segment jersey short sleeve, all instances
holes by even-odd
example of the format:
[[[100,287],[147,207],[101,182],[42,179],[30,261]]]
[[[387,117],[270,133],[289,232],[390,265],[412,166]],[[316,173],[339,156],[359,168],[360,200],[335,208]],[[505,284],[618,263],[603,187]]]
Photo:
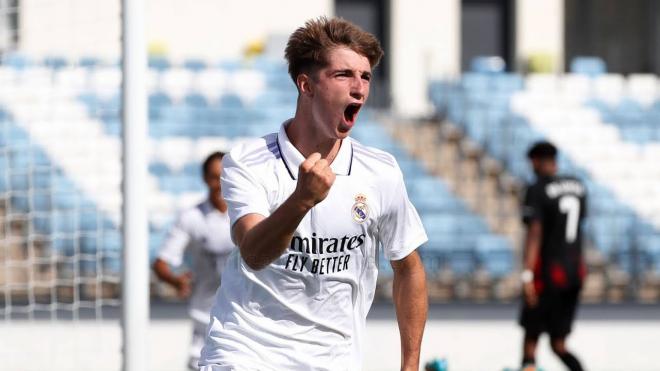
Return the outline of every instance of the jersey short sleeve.
[[[228,206],[228,212],[230,223],[232,227],[237,220],[248,214],[254,213],[262,215],[266,217],[270,215],[269,206],[265,188],[254,174],[254,170],[250,168],[237,159],[238,154],[233,151],[223,159],[223,167],[221,179],[221,184],[223,196]]]
[[[181,213],[173,226],[169,230],[166,238],[160,248],[158,253],[158,257],[172,266],[178,266],[182,264],[185,251],[191,239],[190,231],[186,224],[187,224],[186,217],[186,213]]]
[[[524,199],[522,209],[522,220],[524,224],[529,224],[533,221],[542,221],[543,217],[542,203],[543,197],[543,189],[536,184],[527,188]]]
[[[428,239],[420,218],[416,210],[408,198],[402,175],[400,170],[397,165],[396,170],[396,180],[390,189],[385,189],[383,195],[386,200],[390,200],[389,206],[385,209],[383,214],[379,223],[379,232],[384,254],[388,260],[399,260],[404,258],[422,244],[426,242]]]

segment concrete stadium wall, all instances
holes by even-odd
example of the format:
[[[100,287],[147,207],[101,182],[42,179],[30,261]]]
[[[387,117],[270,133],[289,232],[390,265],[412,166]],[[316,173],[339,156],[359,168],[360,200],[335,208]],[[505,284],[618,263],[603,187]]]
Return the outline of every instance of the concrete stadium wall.
[[[564,67],[564,0],[516,0],[516,35],[515,39],[516,49],[516,58],[519,68],[523,67],[526,61],[534,54],[543,54],[548,56],[555,72],[563,71]]]
[[[391,28],[391,49],[386,51],[391,56],[391,85],[395,112],[402,116],[421,116],[429,113],[433,110],[427,97],[427,89],[430,79],[457,75],[460,71],[460,0],[435,1],[431,0],[391,0],[392,11]]]
[[[273,47],[269,49],[273,56],[282,57],[285,38],[308,18],[334,14],[334,0],[282,0],[278,1],[258,0],[193,0],[185,2],[174,0],[146,0],[147,38],[151,50],[160,52],[173,59],[202,58],[214,61],[242,56],[248,43],[262,40]],[[457,0],[389,0],[391,8],[390,29],[390,46],[386,50],[391,62],[391,93],[395,114],[406,117],[419,117],[433,112],[427,97],[428,80],[457,75],[460,71],[460,22],[461,2]],[[53,54],[76,58],[83,56],[97,56],[117,59],[120,54],[120,0],[71,0],[64,2],[48,0],[22,0],[20,14],[20,51],[39,56]],[[517,0],[516,5],[516,35],[517,61],[523,61],[536,52],[551,55],[557,70],[563,69],[563,12],[564,0]]]
[[[309,18],[325,15],[331,15],[334,11],[334,2],[330,0],[310,0],[306,1],[290,0],[269,1],[265,0],[193,0],[189,1],[165,0],[146,0],[147,28],[147,40],[152,49],[158,49],[174,59],[190,57],[214,60],[240,57],[248,43],[265,39],[270,35],[287,35]],[[116,59],[120,52],[121,13],[120,0],[71,0],[64,2],[48,0],[22,0],[20,15],[20,51],[35,55],[56,54],[74,58],[82,56],[99,56]]]
[[[174,60],[192,57],[213,60],[240,57],[249,43],[258,40],[265,40],[272,35],[280,35],[273,46],[273,54],[278,57],[283,54],[282,47],[287,35],[309,18],[334,13],[334,1],[328,0],[301,1],[295,0],[268,1],[262,0],[223,1],[213,0],[197,0],[186,2],[171,0],[147,0],[147,39],[152,50],[158,50]],[[430,78],[457,74],[460,67],[459,34],[460,4],[458,0],[439,1],[425,0],[392,0],[391,36],[393,45],[386,51],[392,59],[392,85],[395,110],[403,115],[414,116],[430,112],[431,108],[426,98],[427,83]],[[21,2],[20,23],[20,50],[28,54],[39,56],[52,54],[75,58],[83,56],[98,56],[106,58],[118,58],[120,54],[120,2],[115,0],[70,0],[66,2],[55,2],[51,0],[25,0]]]

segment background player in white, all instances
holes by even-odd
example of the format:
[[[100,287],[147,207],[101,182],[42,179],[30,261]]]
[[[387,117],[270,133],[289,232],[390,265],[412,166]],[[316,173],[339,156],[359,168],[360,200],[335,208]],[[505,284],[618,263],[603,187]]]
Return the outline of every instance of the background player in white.
[[[203,370],[360,370],[362,366],[362,342],[367,313],[371,305],[375,288],[379,247],[392,264],[394,275],[394,298],[401,339],[401,370],[418,370],[420,348],[427,311],[427,297],[424,268],[415,249],[427,240],[417,212],[408,200],[401,172],[394,158],[385,152],[363,146],[349,137],[359,111],[367,100],[372,70],[379,62],[383,52],[376,38],[344,20],[320,18],[308,22],[290,36],[285,52],[291,76],[299,91],[295,117],[283,124],[279,132],[237,147],[227,156],[222,178],[224,195],[228,203],[233,237],[240,250],[230,256],[212,313],[211,323],[200,361]]]
[[[230,237],[229,220],[227,213],[227,205],[221,194],[220,178],[222,170],[222,160],[224,153],[215,152],[207,157],[202,166],[204,180],[208,188],[208,198],[201,203],[181,213],[175,224],[171,229],[153,264],[153,270],[159,278],[176,289],[179,297],[184,298],[190,297],[189,314],[193,322],[193,333],[189,351],[188,368],[196,370],[199,357],[210,316],[210,311],[216,291],[220,283],[221,272],[229,254],[235,247]],[[177,273],[170,268],[182,265],[185,253],[190,253],[192,266],[184,273]]]

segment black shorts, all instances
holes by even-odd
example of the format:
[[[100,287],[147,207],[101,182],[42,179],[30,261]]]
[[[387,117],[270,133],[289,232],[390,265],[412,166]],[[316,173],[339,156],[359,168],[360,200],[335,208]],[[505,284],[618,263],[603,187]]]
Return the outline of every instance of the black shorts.
[[[556,291],[550,291],[540,294],[538,300],[538,304],[534,307],[530,307],[523,301],[519,322],[528,336],[537,337],[544,332],[547,332],[551,338],[565,338],[571,331],[579,299],[580,289],[572,289],[574,290]]]

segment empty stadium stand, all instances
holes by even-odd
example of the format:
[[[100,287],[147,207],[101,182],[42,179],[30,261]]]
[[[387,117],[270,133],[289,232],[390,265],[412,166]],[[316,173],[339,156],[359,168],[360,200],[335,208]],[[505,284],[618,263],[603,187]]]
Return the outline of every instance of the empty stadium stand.
[[[660,232],[660,200],[657,189],[659,178],[655,161],[658,157],[657,77],[648,75],[620,76],[599,71],[590,74],[536,75],[465,73],[458,81],[438,81],[431,84],[429,93],[438,114],[454,125],[488,157],[495,159],[502,168],[521,183],[530,180],[532,175],[525,159],[526,148],[535,140],[545,138],[558,144],[562,154],[559,160],[562,172],[578,176],[586,182],[590,196],[587,238],[593,247],[592,272],[602,276],[593,280],[604,281],[609,288],[602,293],[608,300],[622,300],[622,287],[631,285],[637,299],[654,301],[658,294],[658,272],[657,247],[652,245]],[[608,264],[601,270],[596,263],[604,260]]]
[[[52,249],[59,263],[69,257],[70,268],[77,274],[84,270],[92,277],[103,269],[116,279],[119,271],[120,146],[120,73],[117,66],[93,59],[74,65],[55,57],[41,64],[18,58],[13,62],[0,65],[0,77],[3,82],[0,96],[3,149],[3,174],[10,174],[1,184],[3,193],[9,195],[4,211],[6,216],[23,215],[23,240],[33,234],[45,237],[44,250]],[[258,136],[277,130],[281,122],[293,115],[297,93],[282,64],[259,59],[251,64],[227,63],[212,67],[198,61],[177,66],[164,59],[151,59],[148,78],[149,94],[149,166],[150,248],[153,255],[178,209],[204,198],[199,165],[204,156],[214,150],[226,150],[242,138]],[[365,110],[354,136],[363,143],[387,150],[396,156],[406,177],[410,199],[417,206],[431,240],[421,250],[431,276],[451,274],[450,286],[459,280],[469,280],[474,271],[482,268],[493,280],[512,273],[514,264],[510,241],[493,232],[487,222],[453,192],[442,179],[431,174],[383,128],[375,114]],[[385,281],[390,270],[388,262],[382,262]],[[437,296],[446,301],[456,295]],[[88,263],[74,264],[74,257]],[[41,181],[45,184],[43,192],[39,193]],[[37,173],[43,167],[49,174]],[[19,169],[31,172],[24,175]]]
[[[587,72],[559,76],[506,74],[497,60],[483,59],[473,67],[483,72],[466,73],[458,79],[432,82],[428,92],[442,123],[402,123],[364,110],[353,136],[365,144],[383,149],[395,155],[406,178],[409,197],[419,211],[431,240],[420,250],[432,281],[431,290],[434,299],[512,300],[515,296],[521,234],[517,211],[520,186],[532,178],[524,153],[532,141],[546,137],[561,146],[560,169],[583,179],[589,188],[588,255],[592,269],[586,292],[594,300],[624,300],[633,286],[636,299],[652,300],[660,295],[660,193],[657,188],[660,177],[655,160],[660,154],[660,109],[657,77],[646,75],[623,76],[604,73],[596,63],[576,64],[575,70]],[[120,150],[120,71],[115,64],[88,57],[74,64],[56,56],[37,62],[15,55],[4,59],[0,67],[0,184],[3,219],[16,228],[3,234],[35,239],[44,254],[57,254],[58,269],[47,274],[87,275],[94,290],[115,279],[119,270]],[[154,253],[178,209],[204,198],[199,163],[211,150],[228,150],[236,142],[271,132],[293,114],[297,94],[283,64],[263,59],[212,65],[194,59],[178,65],[166,59],[151,59],[148,78],[149,96],[149,165],[150,251]],[[382,261],[383,283],[388,285],[389,263]],[[18,258],[26,250],[16,243],[12,250]],[[44,259],[43,265],[52,264],[53,258]]]

